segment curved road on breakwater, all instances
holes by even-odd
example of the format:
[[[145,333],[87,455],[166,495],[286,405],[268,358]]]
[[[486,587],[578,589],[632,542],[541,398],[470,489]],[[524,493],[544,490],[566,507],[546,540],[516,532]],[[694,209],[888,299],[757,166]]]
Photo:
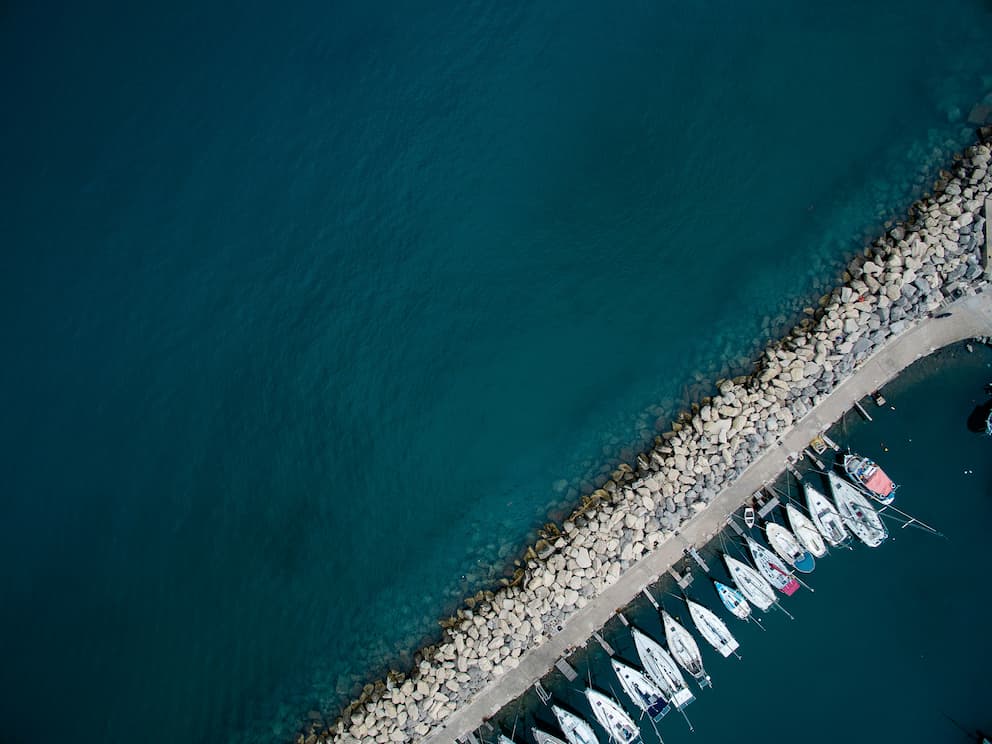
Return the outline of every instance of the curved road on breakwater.
[[[885,384],[918,359],[946,346],[975,336],[992,335],[992,294],[987,284],[985,292],[956,301],[945,308],[950,317],[924,319],[900,335],[887,341],[886,345],[865,361],[823,401],[795,424],[778,442],[756,459],[738,479],[715,498],[708,507],[686,523],[679,533],[683,540],[670,539],[627,570],[616,583],[608,587],[568,618],[562,629],[540,646],[529,650],[521,657],[519,665],[477,695],[472,702],[453,713],[438,732],[424,739],[424,744],[441,744],[465,736],[507,704],[524,693],[551,669],[567,648],[582,644],[614,615],[617,608],[627,605],[644,589],[683,557],[685,542],[694,545],[705,543],[724,527],[727,517],[737,509],[760,487],[780,474],[788,458],[802,450],[814,436],[828,428],[859,400]]]

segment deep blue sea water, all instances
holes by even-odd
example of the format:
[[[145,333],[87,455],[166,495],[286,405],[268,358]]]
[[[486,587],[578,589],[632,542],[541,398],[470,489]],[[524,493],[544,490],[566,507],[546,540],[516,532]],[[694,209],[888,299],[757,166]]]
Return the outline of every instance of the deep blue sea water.
[[[744,625],[724,610],[707,576],[694,565],[689,595],[720,614],[740,642],[740,659],[724,659],[699,640],[713,687],[702,691],[690,681],[697,700],[685,709],[695,734],[674,710],[653,730],[647,718],[641,720],[645,744],[657,744],[659,732],[667,744],[732,741],[746,744],[797,740],[809,744],[897,742],[967,744],[966,732],[992,729],[987,676],[992,660],[992,639],[988,635],[987,528],[992,516],[992,438],[968,430],[969,413],[992,399],[992,348],[977,345],[970,354],[961,343],[916,363],[883,390],[888,403],[882,409],[863,401],[873,420],[870,424],[852,410],[829,433],[837,443],[877,459],[900,484],[894,506],[942,532],[940,537],[904,525],[905,516],[886,517],[891,537],[877,549],[832,550],[804,580],[813,588],[779,600],[794,619],[775,611],[759,616],[766,630]],[[570,658],[581,678],[570,684],[554,670],[542,682],[559,703],[593,719],[581,692],[587,680],[631,706],[615,679],[604,651],[592,640]],[[495,721],[523,742],[535,723],[549,732],[557,731],[551,711],[532,692],[506,708]],[[729,529],[701,551],[716,578],[728,580],[720,554],[725,551],[740,558],[744,551]],[[663,641],[664,634],[658,614],[643,597],[622,612],[644,631]],[[614,618],[602,633],[620,658],[638,663],[630,633]],[[667,577],[649,591],[691,629],[691,621],[672,581]],[[797,482],[787,473],[772,485],[802,502]],[[810,462],[801,466],[807,480],[828,492],[826,481]]]
[[[5,353],[0,372],[0,603],[0,737],[8,741],[163,742],[278,740],[311,708],[330,713],[372,672],[401,663],[459,597],[487,584],[550,512],[561,512],[610,460],[628,455],[704,383],[741,360],[826,284],[881,221],[902,211],[950,152],[971,138],[963,117],[992,87],[991,7],[975,0],[857,3],[565,3],[121,3],[9,3],[0,8],[0,74],[6,96],[0,143],[0,320]]]

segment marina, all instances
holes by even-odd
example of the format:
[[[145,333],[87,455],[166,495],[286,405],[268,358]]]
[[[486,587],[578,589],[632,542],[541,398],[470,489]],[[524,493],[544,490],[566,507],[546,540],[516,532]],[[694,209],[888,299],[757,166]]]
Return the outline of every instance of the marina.
[[[846,551],[842,553],[834,553],[833,556],[827,559],[829,566],[831,561],[838,560],[842,560],[850,563],[852,560],[859,563],[870,563],[877,560],[876,556],[881,555],[885,555],[885,552],[867,550],[865,546],[862,546],[856,551],[857,555],[852,555]],[[699,549],[701,556],[705,559],[716,554],[714,550],[721,550],[725,548],[728,540],[738,545],[740,541],[736,531],[731,529],[728,529],[723,532],[724,539],[713,541],[704,548]],[[653,587],[650,591],[651,596],[659,598],[666,597],[665,604],[673,608],[679,605],[668,598],[677,599],[675,586],[671,586],[671,582],[667,582],[668,588],[666,588],[666,582],[663,580]],[[677,727],[670,719],[663,722],[666,726],[665,730],[659,733],[657,741],[673,739],[677,741],[687,740],[682,732],[690,731],[685,727]],[[741,678],[741,675],[733,672],[733,667],[722,666],[713,673],[722,679],[728,677],[728,684],[745,684]],[[826,474],[813,467],[807,467],[801,473],[804,477],[804,481],[808,481],[814,483],[818,483],[826,480]],[[811,622],[809,618],[804,617],[800,622],[789,624],[775,628],[774,631],[777,636],[788,635],[792,632],[788,628],[797,628],[798,632],[802,632],[802,627],[803,622]],[[892,515],[891,520],[899,523],[903,526],[913,526],[919,522],[904,513],[898,516]],[[939,535],[936,539],[934,534],[929,535],[924,535],[918,540],[914,542],[913,549],[917,551],[926,550],[927,540],[940,539]],[[862,642],[857,631],[850,631],[855,634],[852,639],[848,639],[848,642],[856,644],[860,647]],[[654,611],[655,608],[645,595],[645,601],[641,603],[646,611]],[[790,479],[794,481],[794,477],[791,472],[778,478],[779,482],[784,481],[787,486]],[[595,669],[595,665],[589,658],[584,658],[582,662],[589,668]],[[706,599],[711,607],[719,607],[710,599],[716,599],[716,592],[714,592],[714,596]],[[915,477],[906,487],[915,490],[916,481]],[[700,725],[699,720],[700,715],[695,715],[696,722],[697,736]],[[643,727],[647,724],[642,721],[642,733],[651,730]],[[953,738],[953,733],[945,740],[950,741],[958,741]],[[889,550],[892,546],[885,545],[882,550]],[[889,510],[884,510],[880,512],[883,516],[887,514]],[[767,659],[762,659],[761,664],[769,663]],[[746,628],[745,623],[735,627]],[[811,595],[805,595],[811,598],[809,601],[815,600]],[[838,586],[833,586],[834,593],[837,590]],[[720,740],[718,739],[711,739],[708,735],[706,740]],[[918,505],[922,502],[918,500],[914,502]],[[714,580],[715,584],[719,580],[715,578]],[[810,677],[803,677],[808,681]],[[815,737],[812,741],[819,741]],[[639,611],[642,616],[644,611]],[[868,428],[872,424],[866,424]],[[707,699],[711,693],[707,693]],[[709,721],[705,724],[709,727]],[[719,571],[714,571],[719,575]],[[835,597],[836,601],[840,597]],[[790,602],[795,601],[790,598]],[[773,639],[772,643],[777,643]],[[806,649],[811,649],[807,645]],[[645,737],[645,741],[650,740]],[[792,483],[793,488],[796,484]],[[837,464],[840,465],[839,459]]]
[[[858,401],[881,388],[911,362],[950,344],[992,330],[992,296],[980,294],[954,303],[954,314],[940,322],[925,319],[868,360],[829,397],[785,435],[781,444],[760,458],[734,484],[680,531],[680,539],[691,546],[703,546],[729,526],[731,535],[742,530],[732,523],[731,515],[765,485],[775,480],[790,464],[795,471],[794,456],[838,420]],[[580,630],[575,642],[581,644],[614,616],[610,608],[628,605],[637,595],[685,557],[686,547],[670,541],[636,564],[597,599],[578,612],[558,636],[572,627]],[[689,631],[662,609],[663,633],[673,635],[683,661],[688,661],[692,676],[707,686],[710,678],[696,661],[682,631],[692,639]],[[825,539],[842,543],[834,514],[818,496],[820,488],[803,485],[806,500],[820,506],[808,515]],[[529,663],[557,643],[554,637],[522,661],[497,687],[509,689],[509,680],[518,678],[519,689],[504,702],[523,694],[551,665],[533,669],[534,678],[527,684]],[[738,591],[756,606],[765,610],[773,606],[759,581],[753,581],[753,569],[742,563],[750,571],[731,570]],[[747,536],[751,549],[765,557],[765,568],[783,588],[788,587],[794,595],[798,583],[769,549]],[[657,684],[661,669],[655,664],[655,674],[650,674],[652,661],[666,655],[660,644],[644,632],[635,630],[633,638],[645,669]],[[868,502],[848,481],[841,481],[850,486],[850,493],[844,489],[845,503]],[[860,525],[870,518],[859,503],[861,516],[851,511],[847,518]],[[429,737],[431,743],[459,739],[449,734]],[[477,704],[473,704],[454,713],[448,727]],[[726,555],[725,562],[731,567],[745,555],[740,551],[737,556]],[[502,703],[484,716],[496,715]],[[831,470],[827,476],[831,481],[839,477]],[[653,654],[645,650],[653,644],[658,649]],[[779,507],[777,498],[765,506]],[[657,560],[654,572],[647,567]],[[834,503],[836,514],[844,516]],[[724,502],[724,509],[714,508]]]

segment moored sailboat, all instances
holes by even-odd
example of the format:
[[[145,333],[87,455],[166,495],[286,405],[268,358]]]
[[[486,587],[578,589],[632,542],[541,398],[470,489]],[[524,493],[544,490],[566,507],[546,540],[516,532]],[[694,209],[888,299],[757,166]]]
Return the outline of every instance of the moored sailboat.
[[[824,538],[833,546],[840,546],[848,540],[848,533],[843,520],[835,507],[825,495],[813,486],[804,482],[803,486],[809,513],[813,522]]]
[[[696,602],[686,599],[691,619],[703,638],[719,653],[726,658],[735,652],[739,647],[739,643],[719,617],[706,607]]]
[[[773,553],[759,544],[749,537],[745,538],[755,564],[759,572],[771,586],[790,597],[799,589],[800,584],[784,566],[778,557]]]
[[[600,744],[590,724],[577,715],[561,708],[556,705],[552,705],[552,710],[556,718],[568,744]]]
[[[877,547],[888,538],[888,532],[881,518],[860,491],[835,473],[831,472],[827,475],[838,511],[848,529],[863,542],[870,547]]]
[[[669,700],[678,709],[682,709],[695,699],[676,663],[665,649],[652,638],[635,628],[630,628],[638,656],[649,678],[658,685]]]
[[[866,493],[883,504],[890,504],[894,499],[895,491],[897,487],[883,470],[873,461],[866,457],[851,453],[843,456],[843,468],[851,480],[863,488]]]
[[[751,614],[751,607],[744,595],[737,589],[732,588],[718,581],[714,580],[714,585],[719,597],[727,610],[740,619],[747,620]]]
[[[774,522],[767,522],[765,526],[766,535],[771,546],[780,557],[799,571],[805,573],[811,572],[815,566],[815,560],[810,552],[803,548],[796,538],[787,528]]]
[[[701,688],[712,685],[710,677],[706,672],[703,666],[702,659],[697,643],[689,632],[665,610],[661,610],[662,619],[666,637],[666,642],[673,657],[683,669],[693,676]]]
[[[531,732],[536,744],[566,744],[562,740],[535,727],[532,727]]]
[[[785,508],[788,521],[794,535],[801,545],[809,552],[817,558],[823,557],[827,551],[826,545],[822,536],[811,519],[801,512],[799,508],[792,503],[788,503]]]
[[[662,689],[650,679],[645,673],[611,657],[611,664],[622,688],[635,705],[652,719],[657,722],[669,712],[671,707]]]
[[[594,689],[587,688],[585,692],[586,697],[598,722],[607,731],[610,741],[616,744],[631,744],[640,739],[640,730],[632,719],[614,699]]]
[[[762,610],[767,612],[775,602],[774,589],[770,583],[764,578],[762,574],[750,566],[724,553],[725,563],[735,585],[750,603]]]

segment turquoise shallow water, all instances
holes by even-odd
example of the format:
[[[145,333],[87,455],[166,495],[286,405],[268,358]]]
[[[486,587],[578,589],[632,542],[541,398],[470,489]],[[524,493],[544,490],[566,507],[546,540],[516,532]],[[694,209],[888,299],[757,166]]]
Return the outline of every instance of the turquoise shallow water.
[[[987,4],[956,0],[937,9],[924,2],[798,8],[780,3],[632,4],[618,10],[589,3],[347,4],[126,4],[107,1],[60,8],[14,2],[0,10],[0,72],[9,103],[2,125],[0,304],[5,353],[0,380],[4,465],[0,472],[1,719],[6,740],[147,741],[268,740],[289,735],[306,710],[332,711],[371,671],[402,663],[458,597],[488,583],[549,512],[561,511],[608,461],[630,453],[703,382],[741,359],[831,277],[881,220],[902,209],[946,155],[971,137],[961,118],[992,86]],[[56,709],[62,728],[43,727]]]
[[[961,344],[915,364],[884,390],[888,405],[880,409],[866,401],[872,424],[851,413],[829,433],[839,444],[878,459],[901,485],[894,505],[942,531],[944,539],[888,520],[890,539],[876,550],[831,551],[805,579],[813,589],[780,600],[794,620],[779,612],[760,615],[766,630],[746,626],[726,613],[709,583],[699,569],[689,594],[721,614],[740,643],[741,660],[724,659],[706,646],[703,662],[713,681],[712,689],[699,691],[686,712],[697,732],[693,734],[675,711],[658,726],[665,742],[757,742],[800,740],[811,743],[900,741],[964,743],[970,740],[958,728],[990,730],[992,723],[986,679],[992,655],[987,618],[992,609],[987,594],[987,526],[992,518],[992,438],[968,431],[967,420],[974,407],[991,399],[983,390],[992,383],[992,349],[979,345],[969,354]],[[571,658],[582,678],[571,685],[556,671],[542,681],[558,701],[591,718],[580,691],[583,679],[622,698],[604,652],[592,641]],[[534,721],[555,732],[553,717],[532,692],[497,718],[509,733],[516,722],[520,742]],[[633,623],[660,640],[665,637],[657,614],[644,599],[623,610]],[[629,633],[614,619],[603,634],[622,659],[638,662]],[[669,580],[650,590],[691,628],[690,619]],[[725,547],[739,557],[729,536],[701,551],[716,576],[726,578],[719,554]],[[775,485],[797,495],[797,482],[787,475]],[[646,743],[659,741],[646,719],[643,728]],[[816,473],[806,470],[808,480],[818,484]]]

